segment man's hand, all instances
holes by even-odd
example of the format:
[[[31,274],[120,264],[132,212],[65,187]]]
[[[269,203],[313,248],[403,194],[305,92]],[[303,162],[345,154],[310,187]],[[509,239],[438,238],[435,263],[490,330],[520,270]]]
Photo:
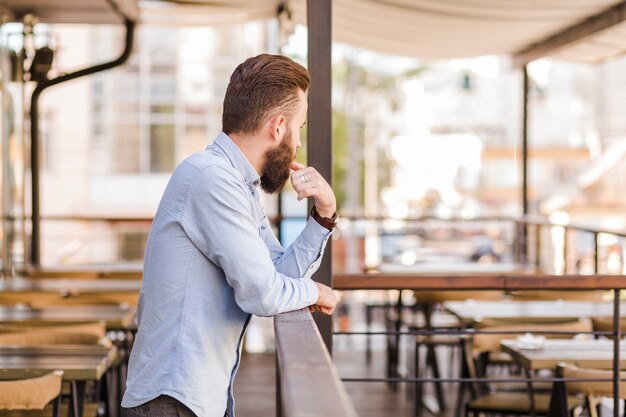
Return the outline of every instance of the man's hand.
[[[325,179],[320,175],[316,169],[312,167],[308,167],[296,162],[292,162],[290,168],[294,171],[291,176],[291,183],[297,194],[298,201],[310,197],[314,199],[314,203],[318,214],[323,217],[331,218],[336,213],[336,199],[333,190]]]
[[[310,312],[320,312],[329,315],[331,315],[335,309],[337,302],[337,298],[331,288],[321,283],[315,282],[318,288],[318,299],[314,305],[309,306]]]

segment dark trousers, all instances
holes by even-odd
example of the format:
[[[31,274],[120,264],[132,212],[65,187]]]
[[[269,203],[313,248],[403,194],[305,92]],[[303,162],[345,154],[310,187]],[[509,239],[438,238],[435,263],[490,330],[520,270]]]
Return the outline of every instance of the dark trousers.
[[[196,415],[187,407],[179,401],[169,396],[162,395],[139,406],[131,408],[122,408],[122,417],[196,417]]]

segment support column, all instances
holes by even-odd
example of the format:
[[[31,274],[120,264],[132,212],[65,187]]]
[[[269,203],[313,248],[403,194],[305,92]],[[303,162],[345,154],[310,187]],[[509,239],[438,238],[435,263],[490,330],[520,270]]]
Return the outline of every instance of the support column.
[[[308,26],[308,68],[311,78],[311,86],[308,93],[307,149],[308,157],[308,165],[315,167],[322,176],[332,185],[332,136],[331,83],[331,17],[332,13],[331,0],[307,0],[308,14],[307,18]],[[322,263],[314,278],[319,282],[332,287],[332,246],[329,240]],[[332,322],[329,316],[316,315],[315,320],[328,350],[332,353]],[[309,200],[309,208],[313,203]]]
[[[529,212],[528,185],[528,94],[529,86],[528,67],[524,66],[522,70],[523,72],[523,92],[522,137],[522,204],[523,214],[527,215]]]
[[[523,79],[523,93],[522,116],[522,212],[524,216],[529,214],[528,178],[528,105],[529,83],[528,68],[526,64],[522,69]],[[521,240],[521,249],[522,262],[524,263],[528,262],[528,226],[523,223],[522,230],[522,235],[517,237]]]

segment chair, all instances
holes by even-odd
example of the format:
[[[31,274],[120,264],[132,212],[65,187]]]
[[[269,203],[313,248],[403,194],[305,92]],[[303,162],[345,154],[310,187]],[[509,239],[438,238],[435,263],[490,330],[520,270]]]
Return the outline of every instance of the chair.
[[[50,402],[54,403],[51,411],[52,417],[59,417],[62,381],[63,371],[54,371],[54,372],[38,377],[27,379],[4,381],[0,381],[0,410],[10,411],[19,410],[19,416],[28,416],[33,415],[35,410],[43,410]]]
[[[613,317],[599,317],[597,318],[592,318],[593,330],[597,332],[613,332]],[[620,318],[620,333],[626,333],[626,318]],[[611,335],[606,335],[604,336],[612,340],[613,336]]]
[[[614,394],[612,381],[565,381],[567,394],[582,394],[585,398],[584,405],[589,411],[590,417],[598,417],[597,406],[597,397],[613,397]],[[571,364],[560,364],[557,368],[557,373],[565,378],[591,379],[595,378],[600,379],[613,379],[613,370],[605,370],[585,368],[580,368]],[[620,383],[620,388],[619,397],[626,400],[626,388]],[[620,372],[620,379],[626,378],[626,372]]]
[[[439,366],[439,360],[437,356],[437,348],[442,347],[446,347],[450,349],[450,363],[454,362],[452,357],[456,348],[461,348],[461,339],[459,335],[441,334],[434,334],[430,335],[419,335],[415,336],[414,355],[411,374],[418,378],[421,370],[422,377],[425,377],[429,368],[434,379],[437,380],[441,378],[441,374]],[[448,313],[440,311],[431,312],[426,309],[425,314],[418,315],[409,328],[410,331],[428,330],[433,331],[441,330],[446,331],[455,330],[459,330],[462,326],[458,318]],[[423,400],[422,383],[416,383],[414,389],[414,415],[421,415],[421,408],[424,407]],[[446,407],[442,382],[435,382],[434,385],[439,412],[444,411]],[[424,366],[421,366],[420,355],[420,349],[423,345],[426,349],[426,354]]]
[[[496,332],[527,332],[540,333],[548,331],[555,332],[590,332],[592,327],[590,320],[580,320],[575,322],[550,324],[519,324],[488,326],[482,327],[481,330],[495,333],[483,334],[476,334],[463,340],[464,375],[473,378],[481,378],[487,375],[488,367],[495,357],[499,364],[513,365],[512,359],[500,351],[500,343],[502,339],[515,337],[511,334],[504,334]],[[513,377],[511,383],[507,383],[506,390],[496,391],[486,383],[481,384],[473,383],[467,385],[462,383],[459,392],[459,406],[463,401],[464,390],[469,387],[473,400],[466,404],[465,409],[466,416],[481,413],[516,414],[521,415],[547,415],[551,396],[547,393],[535,393],[536,384],[528,383],[516,384]],[[545,338],[565,338],[572,336],[560,334],[546,334]],[[576,406],[580,403],[573,397],[569,403]],[[526,369],[526,377],[531,378],[531,372]],[[525,387],[529,392],[518,392]]]

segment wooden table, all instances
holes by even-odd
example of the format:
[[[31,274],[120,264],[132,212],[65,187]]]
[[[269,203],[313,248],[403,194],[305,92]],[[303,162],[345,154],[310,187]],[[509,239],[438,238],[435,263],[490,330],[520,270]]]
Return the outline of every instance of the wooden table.
[[[529,370],[554,369],[559,363],[564,362],[585,368],[593,368],[612,369],[613,363],[613,340],[606,340],[546,339],[541,349],[522,349],[517,339],[506,339],[501,341],[502,350],[510,354],[520,365]],[[620,367],[626,370],[626,343],[620,343]]]
[[[529,378],[536,370],[545,369],[555,369],[559,363],[563,362],[586,368],[612,369],[614,356],[614,342],[610,340],[580,340],[570,339],[566,340],[546,339],[542,347],[538,349],[522,349],[516,339],[506,339],[501,341],[502,350],[509,353],[514,359],[519,364],[524,368]],[[553,384],[552,389],[548,417],[568,417],[569,409],[567,402],[567,391],[564,382],[558,381]],[[626,369],[626,343],[620,343],[620,369]],[[532,384],[529,384],[529,396],[533,397]]]
[[[76,417],[82,417],[84,409],[85,381],[96,381],[101,380],[105,373],[115,365],[118,358],[118,352],[116,347],[108,348],[96,345],[51,345],[34,347],[10,346],[0,347],[0,379],[7,380],[33,377],[45,374],[56,370],[64,371],[63,380],[70,382],[72,402],[71,406]],[[111,398],[108,393],[118,391],[106,389],[108,409],[115,414],[117,410],[117,398]],[[104,378],[105,386],[108,387],[108,382]],[[115,381],[115,377],[110,380]]]
[[[136,292],[140,290],[141,286],[141,281],[116,279],[100,280],[78,279],[66,279],[44,278],[37,279],[29,278],[5,278],[0,281],[0,291],[5,292],[39,291],[52,292],[100,292],[121,291]]]
[[[132,305],[136,305],[141,285],[141,280],[110,279],[106,280],[82,279],[44,279],[22,278],[0,279],[0,304],[15,304],[22,303],[37,307],[53,305],[100,304],[107,304],[126,303]]]
[[[40,267],[36,269],[26,271],[28,276],[36,278],[59,278],[82,279],[90,279],[95,280],[102,279],[106,280],[113,279],[134,279],[141,280],[143,267],[142,263],[136,262],[132,263],[101,264],[89,265],[81,265],[71,266],[65,265]]]
[[[613,301],[602,302],[586,301],[482,301],[467,300],[469,301],[449,301],[443,303],[444,308],[464,322],[469,324],[480,322],[487,319],[492,319],[500,321],[517,321],[525,319],[531,319],[538,322],[543,321],[548,322],[561,321],[580,318],[603,317],[613,317]],[[620,308],[622,315],[626,315],[626,303],[621,303]]]
[[[49,307],[34,309],[21,307],[5,306],[0,306],[0,324],[13,324],[18,323],[26,325],[60,325],[86,323],[104,321],[108,330],[132,330],[136,325],[136,308],[125,306],[101,306],[77,306]]]
[[[14,346],[0,346],[0,379],[6,380],[32,377],[44,374],[59,369],[64,371],[63,379],[67,381],[82,380],[98,380],[102,377],[109,367],[113,365],[118,358],[118,352],[115,346],[109,348],[97,345],[47,345],[34,347]]]

